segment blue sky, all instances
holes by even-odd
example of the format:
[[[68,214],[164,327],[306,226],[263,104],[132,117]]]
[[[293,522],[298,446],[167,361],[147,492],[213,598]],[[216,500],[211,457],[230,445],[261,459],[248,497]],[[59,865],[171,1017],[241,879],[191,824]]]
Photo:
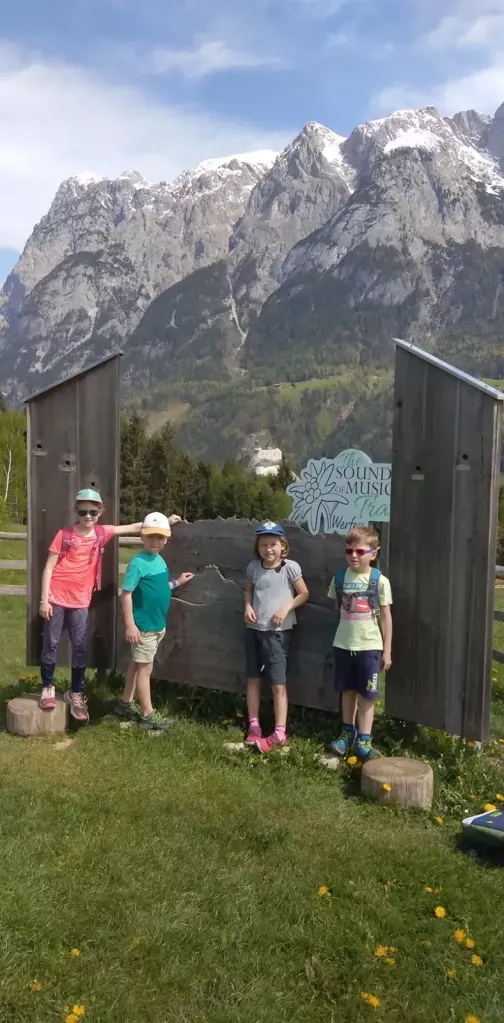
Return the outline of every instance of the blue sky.
[[[470,107],[492,112],[504,99],[504,0],[331,0],[63,0],[17,0],[3,9],[0,33],[0,280],[8,273],[33,226],[46,211],[61,180],[80,169],[114,175],[133,166],[150,179],[168,179],[204,158],[259,148],[281,148],[310,120],[318,120],[341,134],[348,134],[357,123],[402,107],[436,104],[443,114]]]

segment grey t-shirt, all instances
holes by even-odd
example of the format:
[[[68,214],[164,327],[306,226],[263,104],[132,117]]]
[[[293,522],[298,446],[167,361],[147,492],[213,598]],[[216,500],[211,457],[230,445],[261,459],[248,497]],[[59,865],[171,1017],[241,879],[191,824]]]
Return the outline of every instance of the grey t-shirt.
[[[257,624],[248,627],[263,631],[283,631],[292,629],[296,622],[296,615],[294,610],[289,613],[280,627],[273,625],[272,615],[291,600],[295,594],[293,583],[302,577],[302,572],[299,564],[286,558],[277,568],[265,569],[260,559],[256,559],[248,565],[246,574],[247,580],[254,586],[253,601],[253,608],[257,617]]]

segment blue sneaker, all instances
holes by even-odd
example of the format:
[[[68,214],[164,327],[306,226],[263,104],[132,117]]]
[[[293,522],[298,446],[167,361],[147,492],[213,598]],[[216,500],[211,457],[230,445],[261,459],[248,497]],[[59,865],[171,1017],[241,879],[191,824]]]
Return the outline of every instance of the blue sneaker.
[[[339,737],[328,744],[327,751],[342,757],[346,757],[353,748],[357,738],[357,732],[354,726],[344,724],[342,727],[342,731]]]
[[[381,757],[381,753],[372,746],[372,735],[358,734],[355,741],[353,749],[356,756],[363,762],[379,758]]]

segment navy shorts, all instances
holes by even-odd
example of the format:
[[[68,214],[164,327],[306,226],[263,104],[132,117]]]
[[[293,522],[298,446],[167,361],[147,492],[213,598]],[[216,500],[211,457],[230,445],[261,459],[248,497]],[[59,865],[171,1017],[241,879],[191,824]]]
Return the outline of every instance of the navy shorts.
[[[382,656],[382,650],[362,651],[354,652],[334,647],[334,674],[335,688],[337,692],[354,691],[365,698],[373,700],[378,698],[378,682]]]
[[[263,674],[271,685],[286,685],[287,660],[289,652],[292,630],[278,630],[262,631],[247,627],[245,637],[246,673],[248,678],[258,678]]]

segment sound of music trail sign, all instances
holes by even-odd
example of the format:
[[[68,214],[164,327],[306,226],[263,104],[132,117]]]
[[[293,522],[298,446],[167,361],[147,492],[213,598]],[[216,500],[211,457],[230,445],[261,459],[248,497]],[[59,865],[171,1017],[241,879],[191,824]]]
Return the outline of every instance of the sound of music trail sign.
[[[299,524],[306,524],[311,535],[337,533],[346,534],[354,525],[363,525],[373,522],[388,522],[390,518],[391,463],[373,463],[372,459],[362,451],[347,449],[332,459],[310,459],[300,475],[300,480],[287,486],[286,491],[293,501],[290,519]]]

